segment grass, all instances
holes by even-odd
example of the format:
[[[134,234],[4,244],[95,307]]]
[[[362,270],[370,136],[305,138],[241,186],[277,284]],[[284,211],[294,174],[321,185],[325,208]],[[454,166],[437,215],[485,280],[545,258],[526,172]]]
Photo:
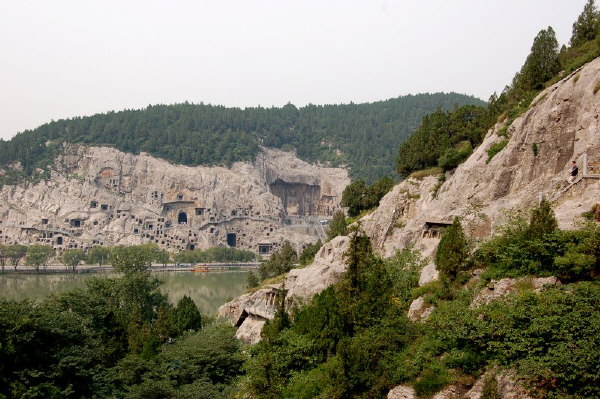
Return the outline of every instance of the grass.
[[[444,173],[442,168],[440,167],[430,167],[432,168],[425,169],[411,173],[408,178],[413,178],[419,180],[421,180],[429,176],[436,176],[441,174]]]
[[[508,140],[503,140],[501,141],[493,144],[487,149],[488,159],[486,160],[486,164],[490,162],[496,154],[497,154],[505,148],[508,143]]]

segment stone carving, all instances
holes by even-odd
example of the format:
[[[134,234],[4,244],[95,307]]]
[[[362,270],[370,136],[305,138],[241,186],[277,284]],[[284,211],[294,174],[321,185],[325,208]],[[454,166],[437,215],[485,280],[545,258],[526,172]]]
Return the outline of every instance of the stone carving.
[[[342,191],[349,182],[347,171],[339,168],[328,168],[309,164],[284,151],[264,149],[254,162],[235,163],[231,168],[217,167],[190,167],[172,164],[145,154],[136,155],[124,153],[112,148],[67,145],[55,164],[51,179],[34,184],[26,183],[15,186],[4,186],[0,191],[0,243],[47,244],[59,250],[75,248],[87,249],[95,245],[126,245],[153,242],[166,249],[176,251],[226,245],[267,255],[288,239],[299,250],[305,245],[325,236],[319,220],[329,218],[338,207]]]

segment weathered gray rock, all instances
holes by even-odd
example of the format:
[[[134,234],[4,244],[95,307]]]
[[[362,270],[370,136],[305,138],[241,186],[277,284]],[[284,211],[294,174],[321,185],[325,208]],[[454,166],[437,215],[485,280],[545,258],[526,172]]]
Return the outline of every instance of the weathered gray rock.
[[[493,280],[477,294],[472,303],[472,307],[477,307],[483,304],[487,304],[495,300],[501,299],[516,291],[519,286],[526,288],[531,288],[535,291],[539,291],[546,287],[552,287],[562,284],[557,278],[552,276],[553,277],[537,278],[523,277],[518,279],[508,278],[504,278],[500,280]]]
[[[227,318],[234,324],[243,326],[247,322],[246,313],[255,316],[244,329],[252,332],[252,340],[246,338],[248,333],[242,332],[245,341],[251,343],[259,342],[260,335],[253,334],[258,326],[257,318],[261,318],[265,320],[273,317],[275,313],[274,306],[276,302],[273,297],[279,294],[276,290],[285,288],[287,292],[286,300],[289,306],[300,305],[307,302],[315,295],[336,282],[343,273],[346,268],[344,254],[348,247],[349,238],[345,236],[339,236],[324,245],[317,253],[314,260],[309,266],[299,269],[292,269],[285,278],[283,284],[261,288],[251,293],[244,294],[221,306],[217,312],[217,316]]]
[[[263,318],[253,315],[249,315],[242,323],[236,332],[236,338],[246,343],[251,344],[255,344],[259,342],[261,338],[262,329],[267,319]]]
[[[409,179],[399,184],[383,198],[378,209],[363,219],[363,228],[373,240],[374,250],[385,256],[392,256],[397,249],[413,247],[422,251],[424,256],[433,256],[439,240],[425,235],[426,222],[444,221],[449,222],[456,216],[460,216],[467,235],[476,240],[486,238],[493,234],[497,226],[506,220],[506,211],[523,212],[536,205],[541,197],[551,200],[561,228],[574,228],[581,213],[590,209],[600,199],[600,179],[593,177],[600,173],[600,95],[593,93],[593,87],[600,74],[600,57],[541,93],[530,110],[514,121],[508,131],[510,136],[507,146],[488,163],[487,149],[493,144],[506,139],[497,135],[500,125],[489,131],[483,142],[468,159],[453,172],[446,174],[446,180],[439,188],[434,198],[434,190],[439,180],[433,176],[421,180]],[[567,182],[570,160],[576,160],[584,177],[571,186]],[[434,278],[431,270],[427,269],[424,273],[421,284]],[[587,158],[588,171],[584,170],[584,158]],[[537,156],[532,149],[534,143],[538,147]]]
[[[294,154],[278,150],[264,149],[254,162],[235,163],[231,168],[217,167],[189,167],[172,164],[145,154],[135,155],[104,147],[88,147],[69,145],[57,160],[51,180],[3,187],[0,191],[0,242],[39,243],[51,245],[60,250],[70,248],[88,248],[94,245],[123,245],[153,242],[172,251],[232,244],[239,248],[262,252],[274,251],[285,239],[291,241],[297,248],[323,237],[324,231],[318,220],[329,217],[338,208],[342,191],[349,181],[346,170],[312,165],[298,159]]]
[[[426,177],[421,180],[410,178],[397,185],[380,202],[379,208],[362,219],[362,228],[371,239],[374,250],[383,256],[391,256],[398,250],[412,247],[431,261],[422,271],[419,284],[423,285],[439,277],[432,260],[443,228],[456,217],[460,217],[467,236],[477,242],[494,234],[497,227],[506,221],[508,212],[526,212],[542,198],[551,200],[560,228],[573,228],[580,214],[590,209],[600,198],[600,115],[600,94],[593,94],[593,88],[600,75],[600,57],[541,93],[528,111],[514,121],[508,130],[508,145],[489,162],[487,151],[492,144],[507,139],[495,133],[503,127],[499,124],[489,131],[481,144],[468,159],[454,171],[446,173],[445,180],[441,185],[437,176]],[[326,283],[312,290],[301,279],[313,279],[315,274],[311,272],[305,276],[300,271],[292,271],[290,283],[305,287],[307,297],[326,287]],[[577,160],[583,175],[574,185],[568,185],[567,180],[571,160]],[[327,266],[319,263],[319,271]],[[536,155],[533,150],[534,143],[538,150]],[[584,167],[584,158],[589,168]]]
[[[433,305],[426,304],[423,295],[411,302],[407,315],[410,320],[415,322],[418,321],[423,321],[427,320],[435,308]]]
[[[517,381],[515,372],[505,371],[497,374],[492,372],[488,372],[481,376],[474,385],[464,396],[465,399],[481,399],[485,380],[488,378],[495,378],[497,385],[499,397],[502,399],[531,399],[531,397],[528,393]]]
[[[388,399],[417,399],[417,397],[416,393],[412,387],[401,385],[403,386],[398,386],[394,388],[388,393],[387,398]]]

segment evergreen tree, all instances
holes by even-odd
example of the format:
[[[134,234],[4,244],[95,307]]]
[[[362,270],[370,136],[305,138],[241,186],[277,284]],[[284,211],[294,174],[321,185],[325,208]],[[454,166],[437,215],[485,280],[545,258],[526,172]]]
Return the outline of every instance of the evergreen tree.
[[[538,207],[534,208],[532,211],[528,232],[530,238],[540,238],[546,234],[553,232],[558,228],[558,224],[550,204],[547,200],[543,200]]]
[[[341,236],[346,235],[347,231],[346,217],[343,211],[338,210],[334,214],[329,226],[329,229],[327,233],[327,240],[330,241],[337,236]]]
[[[543,84],[557,74],[561,69],[558,55],[559,53],[559,46],[552,26],[540,31],[534,40],[531,51],[522,68],[519,76],[517,86],[521,87],[525,90],[535,90],[543,88]]]
[[[247,277],[246,288],[249,288],[247,289],[258,287],[260,283],[257,277],[254,273],[255,272],[250,271]]]
[[[176,307],[174,310],[176,328],[180,333],[191,330],[196,331],[201,330],[202,324],[201,315],[196,305],[192,299],[185,294],[178,302]]]
[[[572,34],[570,41],[571,46],[575,47],[579,46],[588,41],[595,39],[600,28],[600,14],[596,8],[594,0],[588,0],[584,7],[583,11],[579,16],[577,20],[573,25]]]
[[[353,217],[358,215],[364,207],[364,200],[366,195],[367,187],[363,179],[359,179],[346,186],[342,194],[341,203],[342,206],[348,208],[348,215]]]
[[[464,234],[462,226],[458,217],[455,217],[453,223],[444,232],[440,241],[435,258],[435,264],[440,273],[451,281],[454,280],[457,275],[463,268],[469,255],[469,246],[466,238]]]

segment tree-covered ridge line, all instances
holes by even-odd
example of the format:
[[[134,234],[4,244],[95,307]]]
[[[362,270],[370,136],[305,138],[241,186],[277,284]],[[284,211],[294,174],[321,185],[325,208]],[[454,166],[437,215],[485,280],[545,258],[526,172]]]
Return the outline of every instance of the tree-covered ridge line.
[[[47,170],[59,148],[51,143],[63,142],[111,146],[125,152],[136,153],[142,151],[177,164],[190,165],[229,165],[233,162],[252,160],[262,146],[296,150],[298,156],[306,161],[326,163],[333,166],[348,165],[353,178],[361,178],[370,183],[386,175],[393,175],[397,148],[418,126],[423,116],[440,109],[447,110],[466,104],[483,105],[482,101],[474,97],[455,93],[409,95],[374,103],[329,105],[309,105],[299,108],[291,104],[278,108],[251,107],[243,109],[203,104],[152,105],[140,110],[126,110],[50,122],[32,130],[23,131],[7,142],[0,139],[0,168],[19,161],[25,176],[36,175],[36,168]]]
[[[581,14],[574,24],[569,46],[559,46],[554,29],[550,27],[541,30],[535,37],[529,54],[519,72],[516,73],[510,85],[506,86],[498,96],[495,92],[490,98],[487,107],[478,107],[466,105],[454,110],[439,110],[425,117],[415,133],[400,145],[397,161],[397,171],[400,176],[406,176],[413,172],[433,167],[440,167],[445,171],[455,168],[472,154],[474,148],[481,144],[488,130],[498,123],[497,135],[504,136],[508,135],[508,128],[514,120],[529,109],[535,97],[543,90],[554,84],[585,64],[600,56],[600,12],[595,5],[594,0],[588,0]],[[505,147],[498,146],[489,151],[490,159]]]

